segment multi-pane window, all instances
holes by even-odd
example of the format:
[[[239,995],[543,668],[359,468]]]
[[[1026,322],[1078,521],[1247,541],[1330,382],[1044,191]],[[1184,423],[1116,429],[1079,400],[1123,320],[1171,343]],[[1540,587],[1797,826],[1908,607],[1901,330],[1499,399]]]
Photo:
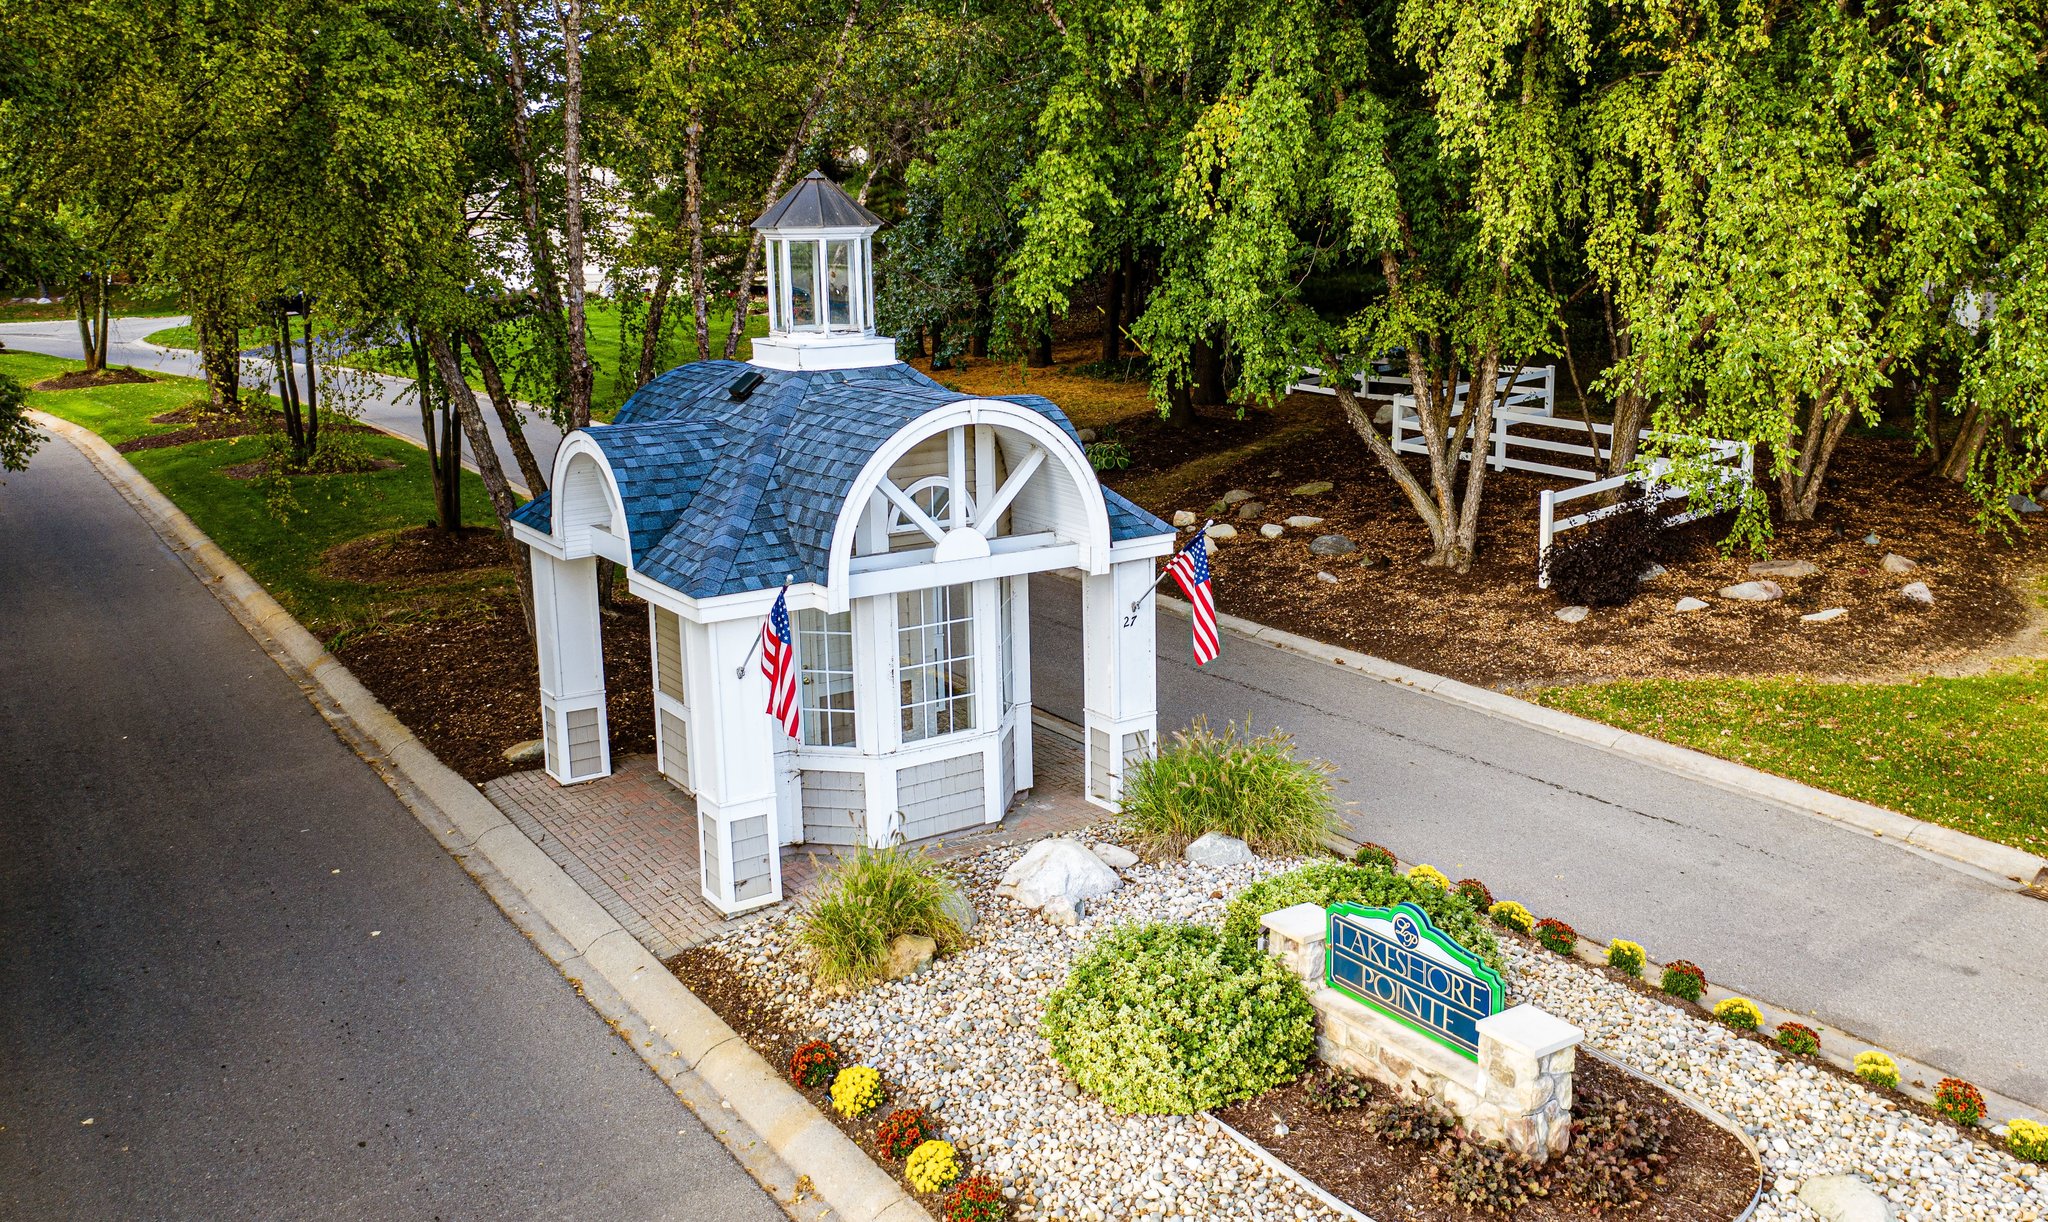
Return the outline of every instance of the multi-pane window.
[[[801,730],[804,743],[810,746],[853,746],[855,742],[855,686],[851,616],[848,612],[830,614],[816,609],[799,609],[795,621],[801,680]]]
[[[1014,591],[1016,579],[1005,578],[999,581],[1001,684],[1000,699],[1002,715],[1007,717],[1016,704],[1016,633]]]
[[[973,640],[973,586],[966,584],[902,592],[897,597],[898,641],[898,668],[903,740],[910,742],[973,728],[974,647]]]

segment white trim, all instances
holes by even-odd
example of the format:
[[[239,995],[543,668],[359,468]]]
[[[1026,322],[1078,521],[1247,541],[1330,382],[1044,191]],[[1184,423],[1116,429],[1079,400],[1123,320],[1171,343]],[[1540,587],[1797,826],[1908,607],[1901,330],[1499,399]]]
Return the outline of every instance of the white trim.
[[[976,524],[985,528],[1001,517],[1046,459],[1046,451],[1035,446],[1014,468],[986,505],[980,508],[975,517]]]
[[[1020,405],[985,399],[965,399],[933,411],[905,426],[878,448],[851,483],[832,535],[826,582],[833,610],[844,610],[848,597],[853,546],[859,523],[869,501],[896,462],[916,444],[949,428],[986,424],[1020,433],[1060,462],[1068,478],[1072,479],[1085,507],[1085,518],[1072,541],[1080,551],[1079,563],[1069,565],[1095,574],[1107,571],[1111,542],[1107,509],[1100,485],[1080,446],[1047,417]]]
[[[946,529],[917,505],[910,494],[900,487],[892,480],[885,477],[876,488],[902,512],[906,520],[936,544],[942,542],[946,536]],[[933,485],[931,480],[922,480],[912,487],[922,485]],[[954,496],[958,490],[949,487],[949,498]]]

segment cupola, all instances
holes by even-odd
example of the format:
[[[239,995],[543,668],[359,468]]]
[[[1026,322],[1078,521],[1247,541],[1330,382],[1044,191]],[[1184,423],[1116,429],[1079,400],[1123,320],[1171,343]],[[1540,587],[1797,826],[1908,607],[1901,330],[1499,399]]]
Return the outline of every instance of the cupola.
[[[883,221],[845,194],[838,185],[814,169],[752,223],[765,242],[769,320],[769,336],[754,341],[752,364],[782,370],[849,369],[893,364],[897,359],[894,339],[875,333],[872,237]]]

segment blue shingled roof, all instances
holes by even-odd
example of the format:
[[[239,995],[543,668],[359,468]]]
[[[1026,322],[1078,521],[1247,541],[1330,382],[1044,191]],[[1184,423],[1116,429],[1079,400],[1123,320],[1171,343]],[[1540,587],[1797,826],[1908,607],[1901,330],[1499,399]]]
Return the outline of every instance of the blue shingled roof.
[[[620,410],[613,424],[585,430],[604,452],[624,500],[635,569],[679,592],[703,598],[774,587],[787,575],[795,582],[825,582],[831,535],[852,482],[866,462],[891,436],[929,412],[973,396],[947,389],[906,365],[831,371],[774,371],[734,361],[705,361],[677,367],[641,388]],[[1168,525],[1112,491],[1103,490],[1113,541],[1173,533]],[[1039,395],[1001,397],[1047,417],[1078,442],[1074,428],[1059,408]],[[549,530],[551,497],[545,493],[516,512],[515,519],[538,530]],[[728,390],[741,374],[762,374],[762,382],[743,400],[733,401]]]

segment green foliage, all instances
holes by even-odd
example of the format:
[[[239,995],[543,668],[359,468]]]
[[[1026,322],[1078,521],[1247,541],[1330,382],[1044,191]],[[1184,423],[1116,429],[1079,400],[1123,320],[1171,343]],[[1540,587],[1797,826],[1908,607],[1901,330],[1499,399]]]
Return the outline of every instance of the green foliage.
[[[1665,966],[1659,986],[1663,992],[1696,1003],[1704,992],[1706,981],[1704,974],[1696,965],[1684,960],[1676,960]]]
[[[1568,923],[1552,918],[1545,918],[1535,923],[1534,936],[1539,943],[1554,953],[1565,956],[1573,955],[1577,941],[1577,933]]]
[[[1086,453],[1092,468],[1098,472],[1126,470],[1131,464],[1132,457],[1126,445],[1113,434],[1113,430],[1105,430],[1103,436],[1087,445]]]
[[[1895,1089],[1899,1081],[1898,1067],[1892,1058],[1880,1051],[1872,1049],[1858,1053],[1853,1060],[1853,1069],[1857,1076],[1866,1082],[1884,1089]]]
[[[1775,1035],[1775,1042],[1780,1049],[1795,1055],[1812,1055],[1818,1053],[1820,1048],[1820,1039],[1817,1031],[1810,1027],[1796,1022],[1787,1022],[1780,1025]]]
[[[1713,1007],[1714,1016],[1725,1024],[1738,1030],[1755,1031],[1760,1027],[1762,1020],[1761,1011],[1753,1001],[1739,997],[1729,997],[1722,1000]]]
[[[1434,1144],[1450,1134],[1458,1127],[1455,1118],[1426,1098],[1393,1097],[1369,1105],[1364,1118],[1365,1128],[1382,1140],[1393,1143]]]
[[[1972,1083],[1949,1076],[1938,1081],[1932,1104],[1936,1110],[1957,1124],[1967,1127],[1975,1126],[1985,1115],[1985,1102],[1980,1091]]]
[[[1314,1052],[1314,1013],[1298,981],[1272,957],[1232,944],[1203,927],[1159,924],[1120,927],[1101,939],[1075,963],[1063,985],[1049,996],[1041,1024],[1054,1056],[1080,1086],[1118,1112],[1180,1115],[1217,1107],[1254,1095],[1297,1076]]]
[[[885,1159],[893,1161],[905,1158],[932,1137],[934,1126],[922,1108],[912,1108],[895,1110],[878,1125],[874,1137],[875,1149]]]
[[[1476,878],[1459,879],[1453,889],[1457,895],[1464,899],[1478,912],[1489,912],[1494,905],[1495,901],[1489,887],[1482,881]]]
[[[957,892],[942,870],[922,851],[893,846],[880,849],[864,845],[834,867],[820,891],[800,917],[799,941],[811,951],[815,979],[828,986],[859,987],[875,980],[886,963],[892,940],[905,934],[934,938],[943,952],[964,946],[964,933],[945,909]]]
[[[1607,949],[1606,960],[1608,964],[1632,978],[1640,979],[1646,963],[1646,953],[1641,945],[1621,939],[1613,939]]]
[[[28,403],[27,392],[20,382],[0,372],[0,471],[23,471],[43,439],[41,432],[27,416]]]
[[[1372,867],[1387,871],[1394,871],[1398,865],[1398,859],[1392,851],[1374,843],[1363,843],[1354,853],[1351,860],[1355,865]]]
[[[1662,1152],[1676,1125],[1670,1113],[1647,1111],[1631,1104],[1627,1098],[1582,1086],[1574,1093],[1571,1145],[1553,1168],[1555,1186],[1599,1212],[1626,1207],[1665,1185],[1664,1172],[1670,1159]]]
[[[1509,1213],[1534,1199],[1549,1195],[1547,1169],[1509,1150],[1468,1141],[1448,1143],[1447,1151],[1429,1166],[1433,1189],[1438,1199],[1491,1213]]]
[[[1261,854],[1297,854],[1315,849],[1336,826],[1330,776],[1334,768],[1323,762],[1296,759],[1291,738],[1280,731],[1252,738],[1233,722],[1221,735],[1210,730],[1205,719],[1198,718],[1187,730],[1174,733],[1172,741],[1154,756],[1137,763],[1126,775],[1121,818],[1127,832],[1153,846],[1177,847],[1213,831],[1243,839]]]
[[[1325,860],[1252,884],[1232,899],[1226,910],[1222,933],[1232,944],[1245,949],[1254,948],[1263,916],[1303,902],[1324,906],[1344,902],[1377,907],[1409,902],[1421,908],[1438,928],[1496,970],[1504,972],[1504,963],[1495,937],[1472,907],[1459,896],[1384,870]]]

